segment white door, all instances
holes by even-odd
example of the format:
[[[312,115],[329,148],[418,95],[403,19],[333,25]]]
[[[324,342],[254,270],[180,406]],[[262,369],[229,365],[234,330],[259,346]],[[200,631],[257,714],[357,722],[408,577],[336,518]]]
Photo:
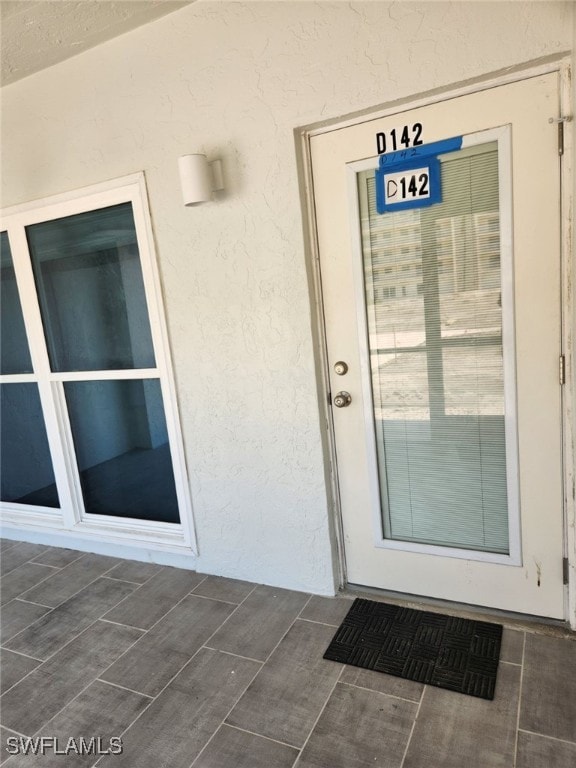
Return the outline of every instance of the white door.
[[[548,120],[559,116],[559,75],[552,73],[317,135],[310,140],[339,483],[348,583],[556,618],[565,616],[562,568],[563,508],[561,460],[561,393],[558,370],[561,351],[559,169],[557,133]]]

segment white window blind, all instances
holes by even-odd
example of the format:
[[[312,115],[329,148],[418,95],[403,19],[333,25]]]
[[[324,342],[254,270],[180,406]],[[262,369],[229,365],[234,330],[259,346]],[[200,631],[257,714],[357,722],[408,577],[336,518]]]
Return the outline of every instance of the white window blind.
[[[501,553],[508,553],[508,526],[503,362],[498,165],[497,142],[491,142],[442,156],[443,201],[428,208],[379,215],[376,210],[373,171],[357,174],[362,228],[366,305],[384,538]]]

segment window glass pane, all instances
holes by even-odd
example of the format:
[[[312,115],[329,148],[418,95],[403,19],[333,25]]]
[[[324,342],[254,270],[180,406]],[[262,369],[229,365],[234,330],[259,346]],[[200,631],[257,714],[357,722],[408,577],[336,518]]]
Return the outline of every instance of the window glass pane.
[[[131,203],[119,205],[30,226],[27,233],[52,369],[56,371],[75,371],[144,368],[155,366],[151,335]]]
[[[508,552],[508,525],[503,365],[498,164],[497,142],[446,154],[441,158],[443,202],[429,207],[379,215],[376,210],[373,172],[362,172],[358,177],[363,247],[366,301],[384,534],[385,538],[503,553]]]
[[[1,232],[0,237],[0,334],[0,357],[1,363],[0,370],[2,374],[32,373],[32,366],[25,329],[8,236],[6,232]]]
[[[33,383],[12,383],[0,385],[0,412],[1,500],[8,502],[58,508],[59,501],[37,385]]]
[[[159,380],[121,380],[113,381],[68,382],[64,384],[86,512],[90,513],[177,523],[180,521],[167,432]]]

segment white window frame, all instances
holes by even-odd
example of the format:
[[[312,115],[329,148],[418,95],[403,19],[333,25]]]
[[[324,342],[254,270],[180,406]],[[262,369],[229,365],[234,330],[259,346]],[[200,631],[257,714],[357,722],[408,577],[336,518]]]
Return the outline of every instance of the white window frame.
[[[37,201],[0,210],[0,229],[8,234],[34,374],[0,375],[0,383],[34,382],[38,385],[60,504],[59,509],[5,502],[0,503],[0,522],[10,526],[69,532],[82,537],[140,546],[161,545],[162,549],[188,550],[197,555],[193,516],[163,302],[144,174],[143,172]],[[77,372],[51,372],[25,229],[31,225],[116,205],[130,202],[132,206],[156,366],[152,368]],[[71,430],[64,394],[64,383],[72,381],[159,379],[163,402],[181,523],[170,523],[94,514],[85,512]]]
[[[378,465],[378,455],[374,423],[374,409],[368,333],[362,233],[358,198],[357,173],[368,170],[375,170],[378,166],[378,156],[347,164],[348,194],[352,241],[351,245],[362,378],[365,428],[373,527],[374,545],[379,548],[414,552],[514,566],[522,565],[518,468],[519,464],[517,420],[515,354],[512,224],[511,133],[511,126],[505,125],[463,136],[462,149],[496,141],[498,146],[499,197],[502,310],[502,337],[504,377],[506,469],[507,478],[509,554],[502,554],[478,550],[395,540],[383,537],[382,506]]]

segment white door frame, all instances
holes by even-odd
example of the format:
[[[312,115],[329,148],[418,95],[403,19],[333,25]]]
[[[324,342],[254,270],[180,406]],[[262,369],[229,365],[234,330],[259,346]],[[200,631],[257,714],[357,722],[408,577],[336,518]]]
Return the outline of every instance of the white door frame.
[[[329,507],[332,511],[332,526],[334,545],[335,579],[342,588],[347,582],[345,556],[332,409],[329,403],[330,387],[318,242],[317,242],[310,145],[311,137],[436,103],[552,72],[559,72],[561,97],[558,116],[572,117],[571,64],[569,56],[559,56],[488,75],[481,80],[469,81],[430,93],[416,95],[359,113],[302,127],[294,131],[302,197],[302,207],[313,318],[314,322],[313,333],[315,349],[321,423],[327,427],[322,432],[326,471]],[[564,503],[564,531],[563,554],[568,564],[568,582],[565,595],[565,615],[572,628],[576,629],[576,427],[575,420],[576,398],[576,357],[574,351],[576,336],[575,322],[576,304],[571,287],[576,276],[576,268],[573,249],[572,226],[574,198],[573,151],[573,120],[563,123],[564,145],[561,168],[561,209],[562,345],[565,358],[566,382],[562,389]]]

